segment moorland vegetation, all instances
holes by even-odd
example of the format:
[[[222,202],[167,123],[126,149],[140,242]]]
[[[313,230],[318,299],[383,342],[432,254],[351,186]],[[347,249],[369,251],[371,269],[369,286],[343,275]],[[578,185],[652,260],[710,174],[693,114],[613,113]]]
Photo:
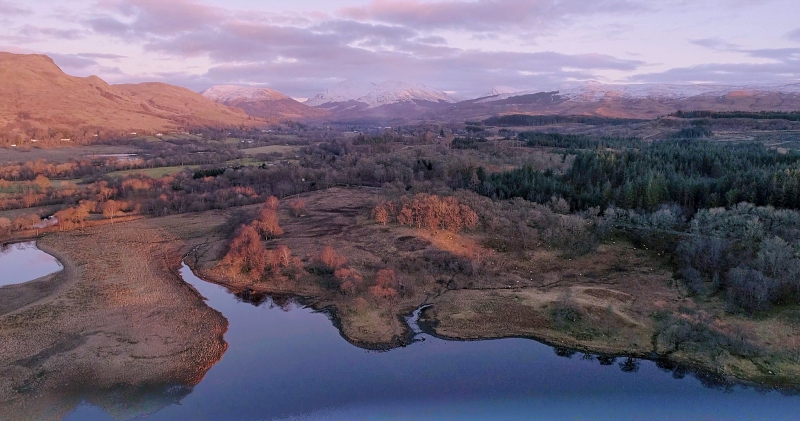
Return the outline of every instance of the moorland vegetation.
[[[358,344],[403,343],[403,328],[396,318],[425,302],[434,304],[427,316],[442,335],[465,338],[528,335],[588,348],[641,355],[654,351],[748,379],[781,369],[781,382],[790,382],[798,366],[791,338],[768,345],[756,326],[779,325],[793,333],[800,296],[800,248],[799,151],[765,142],[717,141],[715,116],[703,115],[661,123],[590,118],[513,117],[459,125],[414,125],[375,131],[352,124],[321,128],[297,124],[284,126],[276,132],[242,129],[199,139],[165,139],[130,143],[137,151],[133,161],[106,157],[10,163],[0,165],[0,235],[15,237],[75,229],[120,218],[226,211],[227,220],[216,233],[228,242],[205,268],[207,276],[248,295],[273,291],[316,297],[318,305],[335,308],[345,335]],[[493,325],[492,312],[465,324],[453,314],[480,314],[474,303],[487,304],[499,314],[512,308],[533,315],[512,325]],[[646,139],[640,134],[654,127],[663,128],[659,139]],[[294,146],[269,153],[249,153],[273,145]],[[658,296],[646,305],[641,304],[648,289]],[[165,176],[147,172],[157,168],[173,168]],[[637,265],[651,268],[652,274],[637,273]],[[338,199],[326,203],[325,193]]]

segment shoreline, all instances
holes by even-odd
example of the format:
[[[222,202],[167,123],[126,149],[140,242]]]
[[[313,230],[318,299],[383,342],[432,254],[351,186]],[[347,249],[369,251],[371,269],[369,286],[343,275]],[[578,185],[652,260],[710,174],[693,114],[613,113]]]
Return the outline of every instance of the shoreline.
[[[0,317],[11,315],[43,302],[57,295],[74,282],[77,276],[77,270],[70,260],[56,250],[41,244],[35,239],[3,243],[9,245],[27,243],[33,243],[37,249],[55,258],[61,266],[61,270],[24,282],[0,287],[3,293],[4,298],[0,304]]]
[[[682,350],[677,353],[656,353],[650,340],[644,341],[642,333],[649,334],[651,325],[629,326],[617,323],[614,327],[624,329],[613,337],[582,340],[553,326],[521,323],[509,314],[520,313],[524,318],[535,312],[541,317],[549,317],[547,304],[557,297],[558,289],[527,285],[516,288],[476,288],[463,284],[446,285],[446,294],[436,294],[436,289],[422,289],[394,304],[383,304],[368,310],[368,317],[354,311],[348,297],[322,289],[311,283],[248,286],[245,279],[227,280],[214,270],[226,242],[218,228],[225,220],[225,212],[213,212],[152,218],[88,228],[82,231],[46,234],[37,240],[37,247],[59,259],[65,269],[62,273],[74,271],[85,277],[89,261],[80,264],[68,258],[77,251],[124,256],[127,249],[146,251],[140,267],[160,270],[160,283],[177,283],[183,303],[196,302],[224,320],[225,328],[205,332],[213,337],[212,342],[221,343],[220,358],[227,346],[223,338],[228,326],[224,315],[209,306],[197,290],[181,278],[179,271],[183,263],[204,281],[225,287],[233,294],[248,292],[291,297],[304,306],[325,314],[341,337],[351,345],[371,351],[386,351],[413,344],[415,333],[405,319],[423,304],[433,305],[420,314],[417,324],[423,333],[448,341],[480,341],[519,338],[535,341],[557,349],[615,357],[644,359],[695,375],[699,380],[718,385],[735,385],[792,393],[797,393],[797,380],[784,374],[769,376],[754,370],[745,373],[753,376],[744,377],[715,369],[730,361],[719,362]],[[621,283],[630,278],[645,285],[659,285],[660,278],[649,279],[642,269],[625,272],[621,281],[617,272],[607,275],[594,269],[596,274],[586,278],[563,278],[567,288],[571,288],[582,305],[597,304],[586,300],[601,296],[615,300],[628,300],[621,291],[629,291]],[[435,242],[428,234],[404,229],[390,231],[356,220],[350,238],[376,231],[384,241],[380,248],[390,251],[395,237],[414,235]],[[318,249],[319,241],[351,241],[346,230],[341,234],[327,235],[321,240],[316,237],[286,237],[285,241],[307,241],[306,251]],[[452,323],[455,316],[461,317],[476,306],[483,308],[489,305],[490,316],[480,312],[458,331]],[[642,308],[621,301],[614,307],[615,315],[642,317]],[[90,245],[91,250],[56,247],[53,238],[67,238]],[[439,310],[441,318],[451,322],[447,329],[438,329],[431,321],[430,311]],[[310,218],[287,219],[287,227],[300,234]],[[103,257],[90,262],[116,271],[113,260]],[[630,336],[640,337],[638,348],[625,347]],[[60,285],[59,295],[75,285],[67,282]],[[585,321],[588,326],[601,327],[593,316]],[[119,245],[118,249],[101,246],[106,240]],[[102,290],[93,289],[80,293],[105,295]],[[360,269],[371,263],[352,259]],[[114,232],[125,232],[128,237],[118,238]],[[613,253],[619,249],[600,250],[603,254]],[[123,285],[137,285],[139,280]],[[0,337],[3,332],[0,315]],[[0,359],[0,375],[4,374]]]
[[[435,304],[421,303],[419,307],[408,312],[397,315],[406,328],[406,334],[400,341],[384,342],[368,342],[351,338],[346,335],[342,326],[342,319],[338,314],[340,310],[333,304],[318,306],[317,298],[295,294],[289,291],[264,289],[252,292],[270,297],[275,296],[288,297],[299,304],[318,312],[324,313],[342,338],[352,345],[370,351],[386,352],[411,345],[415,342],[416,334],[407,322],[407,318],[412,317],[415,310],[421,310],[416,323],[422,333],[444,341],[465,342],[491,341],[509,339],[521,339],[534,341],[557,350],[613,358],[631,358],[659,363],[664,367],[669,367],[671,371],[677,371],[694,376],[709,387],[746,387],[764,391],[778,391],[783,393],[800,394],[800,385],[789,382],[766,382],[764,378],[754,379],[743,378],[719,371],[690,358],[673,358],[674,353],[638,352],[629,349],[609,347],[604,349],[583,345],[576,341],[567,343],[555,335],[549,337],[523,334],[476,337],[460,337],[441,334],[436,331],[437,320],[427,320],[424,312]],[[226,288],[232,295],[251,289],[239,287],[213,276],[195,273],[200,280]]]
[[[408,313],[398,314],[397,319],[405,325],[405,331],[402,336],[394,335],[396,339],[389,342],[369,341],[359,340],[346,335],[343,324],[343,318],[339,314],[341,310],[333,303],[323,303],[319,297],[306,295],[288,290],[271,289],[255,290],[251,288],[238,286],[204,270],[198,270],[189,263],[185,262],[187,266],[201,280],[227,289],[230,294],[238,296],[243,293],[248,291],[252,294],[270,297],[286,297],[305,307],[324,314],[329,320],[342,338],[352,345],[365,350],[383,352],[413,344],[414,331],[405,323],[404,314],[411,314],[412,310]]]
[[[776,391],[794,394],[800,394],[800,385],[792,384],[772,384],[745,379],[719,372],[695,361],[670,358],[672,354],[660,354],[655,352],[641,353],[622,349],[614,350],[609,349],[601,350],[576,343],[564,344],[543,336],[523,335],[513,335],[489,337],[473,337],[469,338],[444,335],[436,332],[435,321],[427,321],[419,318],[417,324],[422,332],[430,336],[444,341],[463,342],[474,342],[513,339],[531,340],[550,347],[554,350],[563,350],[569,352],[580,353],[612,358],[631,358],[649,361],[671,367],[675,371],[682,369],[687,373],[698,378],[702,377],[703,382],[711,380],[723,386],[735,386],[752,388],[764,391]]]

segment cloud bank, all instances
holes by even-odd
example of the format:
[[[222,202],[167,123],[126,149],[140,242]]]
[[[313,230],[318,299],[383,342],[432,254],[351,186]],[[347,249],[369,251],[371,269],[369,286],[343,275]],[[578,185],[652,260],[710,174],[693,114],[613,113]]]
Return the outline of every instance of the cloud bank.
[[[659,6],[644,0],[375,0],[355,5],[353,0],[327,13],[297,9],[249,10],[194,0],[100,0],[90,3],[76,2],[75,9],[62,10],[58,15],[69,15],[60,26],[56,14],[40,19],[25,19],[33,11],[0,0],[0,16],[20,15],[20,23],[0,32],[0,39],[6,43],[30,46],[60,43],[80,52],[44,50],[67,70],[82,74],[94,71],[118,81],[135,81],[155,78],[199,90],[215,84],[241,84],[269,86],[296,96],[311,96],[344,79],[379,81],[395,79],[420,82],[464,96],[478,96],[497,84],[529,89],[554,89],[570,82],[614,78],[621,82],[724,83],[798,81],[798,48],[788,45],[771,48],[748,48],[723,36],[687,38],[676,41],[695,49],[695,56],[703,58],[704,50],[723,57],[736,56],[735,62],[713,61],[669,66],[653,61],[648,45],[630,53],[633,48],[614,48],[614,41],[636,44],[635,31],[654,31],[637,24],[641,15],[658,20],[658,15],[687,4],[680,0],[668,0]],[[782,31],[784,42],[800,42],[800,28]],[[597,35],[609,36],[607,45]]]

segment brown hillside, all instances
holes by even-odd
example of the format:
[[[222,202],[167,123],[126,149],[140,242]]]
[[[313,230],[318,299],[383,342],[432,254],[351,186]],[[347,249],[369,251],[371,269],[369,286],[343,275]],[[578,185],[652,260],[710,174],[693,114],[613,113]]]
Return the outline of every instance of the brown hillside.
[[[148,82],[149,83],[112,85],[116,91],[126,95],[150,109],[148,112],[165,118],[183,122],[184,125],[206,125],[225,124],[238,125],[244,122],[254,120],[239,110],[222,105],[210,100],[195,92],[185,88],[162,83]]]
[[[239,108],[251,116],[275,121],[286,120],[298,120],[323,117],[330,113],[326,110],[313,107],[303,104],[280,92],[268,88],[246,87],[231,85],[218,85],[207,90],[201,95],[216,102],[227,106]]]
[[[149,83],[137,85],[110,85],[95,76],[83,78],[66,75],[48,56],[0,53],[0,142],[8,143],[29,141],[33,138],[43,141],[69,138],[75,141],[90,141],[95,133],[151,132],[203,126],[223,126],[258,123],[243,112],[217,104],[190,90],[160,83]]]
[[[232,101],[226,105],[239,108],[243,110],[249,115],[273,120],[300,119],[316,118],[328,116],[329,112],[323,109],[316,108],[305,105],[291,98],[272,100],[240,101]]]

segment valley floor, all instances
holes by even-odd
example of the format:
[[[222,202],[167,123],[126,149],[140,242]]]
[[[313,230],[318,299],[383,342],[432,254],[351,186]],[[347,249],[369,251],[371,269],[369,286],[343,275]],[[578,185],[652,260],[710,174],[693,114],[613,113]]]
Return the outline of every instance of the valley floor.
[[[235,209],[103,224],[76,231],[47,233],[37,241],[41,248],[59,258],[66,270],[21,288],[0,287],[0,417],[13,419],[24,409],[42,419],[58,419],[85,399],[121,417],[151,412],[159,408],[136,407],[137,393],[158,385],[181,384],[189,390],[224,353],[227,321],[175,274],[183,256],[200,276],[225,286],[245,300],[256,302],[265,294],[285,294],[303,297],[308,306],[328,312],[346,340],[368,349],[388,349],[409,344],[412,335],[402,316],[426,304],[420,324],[432,334],[452,339],[470,340],[510,337],[528,337],[566,348],[618,355],[661,358],[706,369],[723,376],[765,385],[796,387],[800,380],[800,322],[788,311],[754,320],[726,313],[714,300],[697,304],[673,277],[670,263],[659,254],[618,241],[600,245],[594,253],[569,259],[545,247],[519,252],[500,253],[486,246],[485,234],[462,235],[374,223],[369,214],[374,205],[384,199],[377,189],[332,189],[302,195],[308,214],[292,217],[285,202],[279,217],[285,234],[267,244],[270,249],[284,244],[307,266],[325,245],[331,247],[347,259],[347,266],[370,281],[378,270],[393,267],[403,288],[395,300],[381,300],[362,292],[348,295],[308,274],[288,280],[254,279],[231,273],[220,263],[231,231],[228,221]],[[126,404],[107,400],[113,390]],[[66,392],[64,384],[83,384]],[[746,353],[735,346],[746,343]]]

